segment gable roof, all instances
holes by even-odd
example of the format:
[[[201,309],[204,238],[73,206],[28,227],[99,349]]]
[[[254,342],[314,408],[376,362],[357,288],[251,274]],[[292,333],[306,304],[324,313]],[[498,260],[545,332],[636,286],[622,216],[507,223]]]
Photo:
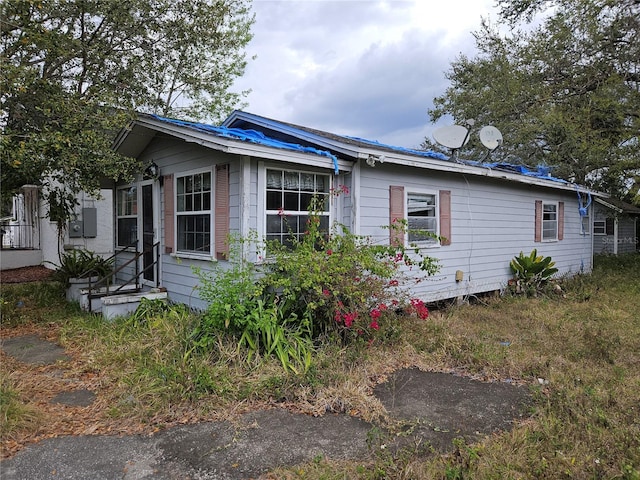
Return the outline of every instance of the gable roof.
[[[325,168],[332,168],[336,174],[341,170],[350,170],[353,162],[347,161],[341,161],[331,152],[310,146],[287,142],[266,136],[263,132],[252,129],[243,129],[218,126],[163,117],[157,115],[139,114],[138,118],[127,127],[121,131],[114,143],[114,149],[125,156],[136,157],[141,153],[156,136],[164,134],[219,151],[241,155],[259,156],[262,158],[285,161],[292,161]]]
[[[223,122],[223,126],[259,130],[269,137],[282,139],[291,142],[300,142],[304,145],[312,145],[328,150],[340,158],[348,158],[354,161],[363,160],[372,165],[385,162],[426,169],[494,178],[556,189],[587,192],[595,196],[608,196],[603,193],[590,190],[562,179],[551,176],[548,167],[540,167],[533,169],[524,166],[504,163],[489,163],[469,161],[459,162],[452,161],[447,156],[437,152],[416,150],[384,144],[374,141],[351,136],[341,135],[290,123],[279,121],[240,110],[236,110]]]
[[[618,199],[609,197],[605,200],[600,198],[596,198],[596,202],[606,207],[619,213],[623,213],[633,215],[640,215],[640,208],[631,204],[630,204]]]
[[[585,192],[604,197],[608,195],[551,176],[547,168],[530,169],[524,166],[503,163],[455,162],[438,152],[409,149],[351,136],[341,135],[267,118],[247,112],[236,110],[219,126],[162,117],[156,115],[140,114],[138,119],[120,133],[113,146],[116,150],[126,156],[137,157],[155,136],[164,134],[213,149],[229,153],[297,163],[324,168],[331,168],[337,174],[341,171],[351,171],[356,162],[364,161],[371,166],[385,162],[422,169],[491,178],[555,189]]]

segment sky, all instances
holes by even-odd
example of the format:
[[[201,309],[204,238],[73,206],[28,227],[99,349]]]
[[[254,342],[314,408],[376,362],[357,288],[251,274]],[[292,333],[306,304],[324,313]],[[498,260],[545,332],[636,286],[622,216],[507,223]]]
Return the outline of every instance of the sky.
[[[349,135],[415,149],[437,127],[453,123],[450,118],[433,125],[426,111],[433,106],[433,98],[443,94],[449,83],[444,77],[452,62],[462,53],[473,57],[475,48],[472,32],[479,29],[482,18],[498,20],[494,0],[252,0],[256,20],[253,26],[253,39],[246,48],[248,63],[244,76],[236,81],[234,91],[251,89],[244,110],[259,115],[343,135]]]

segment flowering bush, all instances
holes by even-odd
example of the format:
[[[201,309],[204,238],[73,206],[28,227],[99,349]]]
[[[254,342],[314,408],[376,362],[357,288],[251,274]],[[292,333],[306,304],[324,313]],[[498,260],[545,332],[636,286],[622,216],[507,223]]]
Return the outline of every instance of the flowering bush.
[[[438,268],[435,259],[421,255],[417,248],[409,252],[402,246],[375,246],[369,238],[355,235],[338,223],[329,230],[323,228],[313,201],[304,233],[299,238],[293,234],[286,246],[276,242],[265,245],[269,256],[258,272],[256,265],[237,253],[245,239],[235,239],[236,245],[231,245],[228,265],[216,264],[213,274],[198,271],[200,279],[200,296],[210,304],[193,336],[204,349],[213,347],[220,330],[232,335],[238,340],[238,348],[248,349],[248,359],[256,358],[261,354],[277,356],[287,370],[297,371],[309,369],[313,340],[320,338],[337,338],[346,344],[355,340],[373,341],[378,335],[393,331],[398,314],[412,315],[419,319],[428,318],[428,309],[421,300],[407,298],[401,287],[403,266],[417,267],[427,275],[435,273]],[[333,194],[348,194],[347,188],[339,188]],[[392,228],[405,228],[405,224],[397,223]],[[245,240],[256,243],[256,238]]]
[[[301,317],[312,318],[312,333],[315,338],[336,333],[346,342],[359,338],[371,339],[395,318],[399,313],[410,314],[422,319],[428,317],[428,309],[421,300],[409,300],[401,289],[402,267],[409,265],[410,269],[416,265],[428,275],[438,270],[434,259],[421,255],[418,249],[413,248],[409,251],[402,246],[386,246],[374,245],[369,238],[352,234],[346,227],[336,224],[329,232],[321,230],[319,216],[312,210],[307,223],[307,229],[299,239],[293,239],[290,247],[275,243],[268,246],[271,258],[264,276],[261,281],[265,291],[269,292],[291,313]],[[401,223],[393,228],[406,228]]]

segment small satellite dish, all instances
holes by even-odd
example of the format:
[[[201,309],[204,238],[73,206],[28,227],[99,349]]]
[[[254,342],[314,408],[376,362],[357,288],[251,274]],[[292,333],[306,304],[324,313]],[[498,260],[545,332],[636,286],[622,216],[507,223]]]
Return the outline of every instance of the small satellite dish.
[[[433,137],[436,142],[442,146],[456,150],[460,148],[467,143],[469,137],[468,133],[469,133],[468,129],[459,125],[450,125],[438,129],[433,132]]]
[[[501,133],[496,127],[490,126],[485,126],[479,130],[479,137],[481,142],[485,147],[491,151],[496,149],[503,144],[503,138]]]

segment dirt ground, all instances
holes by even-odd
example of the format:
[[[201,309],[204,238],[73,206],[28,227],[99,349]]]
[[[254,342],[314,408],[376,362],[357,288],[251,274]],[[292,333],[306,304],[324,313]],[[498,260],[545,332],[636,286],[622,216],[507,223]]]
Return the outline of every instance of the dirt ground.
[[[0,270],[0,283],[22,283],[40,281],[45,280],[52,275],[54,271],[43,266],[31,266],[29,267],[25,267],[13,269]]]

